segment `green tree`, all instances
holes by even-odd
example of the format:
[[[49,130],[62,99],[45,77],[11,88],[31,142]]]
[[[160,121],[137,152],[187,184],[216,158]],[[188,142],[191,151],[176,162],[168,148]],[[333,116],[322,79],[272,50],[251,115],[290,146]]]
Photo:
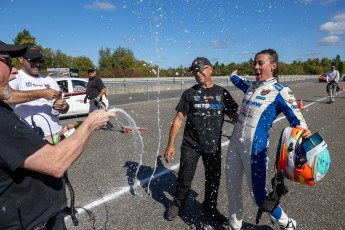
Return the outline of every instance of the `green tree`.
[[[115,49],[111,48],[102,48],[99,50],[98,67],[98,74],[103,77],[157,77],[156,72],[160,66],[153,66],[149,63],[136,59],[133,52],[130,48],[125,48],[120,46]],[[87,76],[87,69],[91,66],[95,66],[89,58],[84,56],[74,57],[68,55],[59,50],[53,50],[48,47],[43,48],[42,46],[36,43],[36,38],[31,35],[29,31],[24,29],[14,38],[13,43],[18,44],[33,43],[38,45],[42,50],[43,55],[45,58],[45,62],[42,67],[42,73],[45,73],[46,68],[60,67],[63,68],[76,68],[80,70],[80,76]],[[341,61],[340,55],[336,55],[333,59],[324,58],[320,59],[308,59],[307,61],[295,60],[290,64],[282,62],[279,63],[279,75],[294,75],[317,74],[325,73],[329,70],[331,65],[335,65],[341,74],[345,74],[345,69],[344,62]],[[254,75],[253,64],[253,60],[251,57],[247,62],[239,63],[232,62],[229,59],[229,64],[223,63],[216,61],[213,66],[213,76],[224,76],[229,75],[232,71],[237,70],[239,75]],[[177,68],[159,69],[159,77],[176,77],[193,76],[188,71],[188,67],[178,66]],[[18,68],[19,62],[15,58],[13,64]]]
[[[91,66],[95,66],[94,65],[91,60],[91,59],[85,56],[78,56],[80,57],[76,57],[72,58],[72,62],[68,68],[75,68],[79,69],[79,76],[82,77],[86,77],[88,76],[87,73],[88,68],[93,67]]]
[[[36,44],[36,38],[30,34],[31,33],[27,30],[25,29],[21,32],[19,32],[17,36],[13,39],[13,43],[17,45],[21,45],[25,44],[30,43]]]
[[[110,48],[101,48],[99,51],[99,66],[100,70],[110,70],[114,68],[113,64],[113,60],[111,50]]]
[[[338,68],[340,74],[340,78],[345,72],[345,67],[344,62],[340,62]]]

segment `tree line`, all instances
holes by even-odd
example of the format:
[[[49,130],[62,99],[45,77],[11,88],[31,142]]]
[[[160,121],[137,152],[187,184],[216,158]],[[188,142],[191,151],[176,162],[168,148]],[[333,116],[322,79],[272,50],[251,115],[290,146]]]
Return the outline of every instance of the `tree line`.
[[[158,66],[136,59],[134,54],[131,49],[119,46],[115,49],[109,48],[101,48],[99,52],[97,72],[103,78],[120,78],[157,77]],[[47,47],[43,47],[36,43],[36,38],[30,34],[28,30],[24,29],[14,38],[13,43],[19,45],[30,43],[36,44],[40,47],[45,58],[42,68],[42,73],[46,74],[46,68],[74,68],[79,70],[80,77],[87,77],[87,69],[95,65],[89,57],[83,56],[74,57],[66,54],[59,50],[53,50]],[[345,74],[345,68],[344,63],[341,59],[340,55],[337,54],[334,59],[322,58],[309,59],[306,61],[295,60],[290,64],[282,62],[279,63],[279,75],[317,75],[325,73],[329,70],[332,65],[336,66],[341,74]],[[213,76],[224,76],[228,75],[234,70],[238,70],[239,75],[254,75],[253,64],[253,60],[251,57],[247,62],[239,63],[234,62],[227,64],[215,62],[213,66]],[[176,68],[159,69],[159,77],[192,76],[188,71],[188,67],[180,66]],[[15,66],[19,67],[18,59],[13,61]]]

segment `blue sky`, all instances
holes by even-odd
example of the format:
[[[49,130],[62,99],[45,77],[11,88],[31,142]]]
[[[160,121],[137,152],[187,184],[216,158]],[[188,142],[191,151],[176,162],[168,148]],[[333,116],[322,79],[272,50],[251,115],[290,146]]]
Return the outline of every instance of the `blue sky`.
[[[182,0],[104,0],[100,1],[86,0],[0,0],[0,16],[1,40],[7,43],[12,43],[17,34],[24,29],[28,30],[36,39],[37,43],[46,48],[51,48],[73,56],[87,56],[98,66],[98,51],[102,48],[116,49],[120,46],[131,49],[137,59],[158,65],[162,68],[185,66],[189,66],[196,56],[205,56],[213,63],[217,62],[227,64],[231,62],[240,63],[253,58],[254,54],[263,49],[272,48],[277,50],[281,60],[289,64],[294,60],[304,61],[310,58],[334,58],[338,53],[345,61],[345,0]]]

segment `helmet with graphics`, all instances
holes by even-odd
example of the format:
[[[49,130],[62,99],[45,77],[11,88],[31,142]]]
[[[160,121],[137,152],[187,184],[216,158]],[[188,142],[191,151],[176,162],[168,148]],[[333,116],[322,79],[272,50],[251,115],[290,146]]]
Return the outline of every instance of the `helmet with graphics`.
[[[299,128],[294,128],[288,127],[283,129],[278,145],[276,163],[277,171],[279,172],[283,171],[284,175],[290,180],[301,184],[314,185],[324,177],[328,171],[330,164],[330,154],[326,143],[318,133],[316,133],[309,139],[303,138],[302,136],[303,130]]]

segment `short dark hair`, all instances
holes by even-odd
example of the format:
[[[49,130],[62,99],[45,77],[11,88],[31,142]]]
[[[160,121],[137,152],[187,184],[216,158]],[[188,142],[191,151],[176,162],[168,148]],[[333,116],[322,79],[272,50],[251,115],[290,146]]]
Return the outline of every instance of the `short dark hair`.
[[[264,50],[263,50],[257,53],[255,56],[256,57],[261,54],[268,54],[269,56],[270,62],[272,63],[276,62],[277,64],[277,65],[273,72],[273,76],[277,77],[278,76],[279,64],[279,60],[278,55],[276,51],[277,50],[271,49],[266,49]]]

